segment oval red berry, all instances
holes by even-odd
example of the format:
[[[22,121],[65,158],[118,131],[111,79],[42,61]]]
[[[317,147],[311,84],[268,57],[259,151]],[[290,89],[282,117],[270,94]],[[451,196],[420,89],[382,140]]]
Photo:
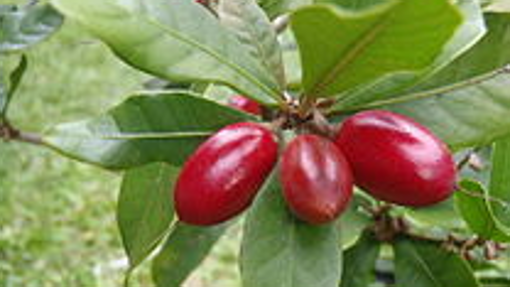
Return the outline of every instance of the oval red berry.
[[[249,113],[256,115],[261,115],[261,108],[259,104],[253,100],[250,99],[243,96],[237,95],[233,96],[229,99],[229,106],[240,110]]]
[[[186,223],[194,225],[214,225],[227,220],[237,215],[249,206],[256,194],[275,164],[277,157],[277,144],[271,131],[258,124],[252,123],[239,123],[225,127],[207,140],[197,150],[188,160],[184,166],[177,181],[174,193],[175,208],[180,220]]]
[[[296,216],[311,224],[321,224],[329,222],[337,218],[342,211],[346,208],[352,196],[353,181],[350,168],[344,156],[332,141],[314,135],[302,135],[295,138],[286,148],[282,157],[280,176],[286,201]]]
[[[410,118],[387,111],[375,110],[359,113],[349,118],[343,123],[337,138],[336,142],[347,158],[352,168],[356,184],[378,199],[397,204],[417,207],[431,205],[444,200],[450,196],[454,189],[456,178],[456,170],[454,161],[446,145],[426,128]]]

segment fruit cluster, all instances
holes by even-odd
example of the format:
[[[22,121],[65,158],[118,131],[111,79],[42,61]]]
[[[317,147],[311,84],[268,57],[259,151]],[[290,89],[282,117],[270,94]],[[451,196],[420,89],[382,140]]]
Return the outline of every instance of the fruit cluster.
[[[435,204],[448,198],[455,189],[456,171],[453,159],[445,144],[423,126],[411,119],[388,111],[374,110],[355,114],[342,123],[335,135],[330,138],[308,133],[298,135],[287,144],[280,153],[276,137],[271,130],[264,125],[250,122],[233,124],[222,129],[201,145],[185,164],[175,186],[174,196],[176,211],[181,221],[194,225],[214,225],[235,217],[249,206],[278,161],[279,154],[278,170],[284,197],[291,211],[299,218],[311,224],[321,224],[333,221],[345,210],[352,196],[354,183],[377,199],[405,206],[421,207]],[[230,102],[230,106],[255,114],[260,114],[261,110],[258,104],[237,95]]]

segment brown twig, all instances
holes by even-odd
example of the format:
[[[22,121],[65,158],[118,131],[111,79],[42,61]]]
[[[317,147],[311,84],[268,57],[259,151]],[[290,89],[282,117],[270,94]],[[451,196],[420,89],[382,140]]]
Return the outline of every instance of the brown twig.
[[[0,139],[3,139],[5,141],[15,141],[27,143],[37,145],[43,145],[43,141],[41,136],[37,134],[28,132],[22,131],[13,127],[10,123],[6,122],[2,122],[4,123],[0,123]]]

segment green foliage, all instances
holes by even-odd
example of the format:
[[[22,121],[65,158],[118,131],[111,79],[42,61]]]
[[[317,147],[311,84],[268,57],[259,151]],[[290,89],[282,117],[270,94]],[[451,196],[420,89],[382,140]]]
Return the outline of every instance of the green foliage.
[[[177,223],[175,228],[160,252],[153,262],[152,269],[153,277],[157,287],[179,287],[193,270],[201,263],[208,254],[212,247],[224,232],[227,226],[223,225],[208,228],[204,228],[189,226],[181,223]]]
[[[355,245],[345,251],[343,269],[342,274],[341,287],[363,287],[370,286],[375,280],[375,274],[376,262],[379,256],[380,250],[380,244],[373,236],[370,232],[365,232],[360,238]]]
[[[173,202],[170,200],[174,182],[179,170],[164,163],[156,163],[127,171],[124,176],[118,201],[117,215],[117,219],[125,250],[130,262],[130,269],[134,269],[138,265],[147,257],[164,237],[166,231],[170,228],[174,215]]]
[[[273,76],[273,80],[279,83],[280,89],[284,88],[286,84],[282,55],[275,30],[263,10],[256,4],[255,0],[240,0],[236,1],[221,1],[219,7],[219,16],[222,24],[230,29],[234,32],[238,39],[252,56],[260,60],[266,73]]]
[[[271,287],[275,286],[288,287],[305,287],[309,286],[324,287],[337,287],[340,278],[341,262],[340,241],[338,232],[334,225],[316,226],[309,225],[299,220],[287,209],[278,180],[273,176],[266,184],[247,216],[244,229],[244,233],[241,251],[240,266],[244,287]]]
[[[156,92],[132,97],[106,114],[92,120],[60,125],[46,133],[45,140],[47,145],[68,156],[107,168],[114,169],[122,169],[134,167],[153,162],[163,161],[180,166],[196,147],[210,135],[219,129],[229,124],[245,120],[254,120],[254,118],[244,113],[228,108],[206,99],[186,92]]]
[[[471,230],[478,235],[484,238],[507,242],[510,240],[510,233],[503,228],[490,210],[486,190],[478,182],[467,180],[465,180],[460,183],[460,191],[457,192],[455,196],[457,208]]]
[[[311,97],[322,97],[335,95],[394,72],[415,72],[424,69],[433,63],[441,52],[443,47],[461,22],[459,13],[448,1],[440,0],[428,1],[426,6],[418,0],[394,1],[389,5],[379,6],[363,13],[352,13],[326,6],[313,6],[303,8],[292,14],[292,27],[299,45],[302,58],[304,75],[303,84],[307,95]],[[398,37],[404,33],[407,37]],[[435,27],[442,27],[438,31]]]
[[[443,248],[436,243],[404,238],[397,241],[394,245],[395,253],[396,282],[397,286],[429,287],[452,286],[475,287],[480,286],[473,274],[468,264],[461,259],[458,255]]]
[[[53,4],[68,17],[77,21],[110,46],[124,60],[138,68],[171,81],[181,82],[202,81],[215,81],[230,85],[248,96],[268,104],[274,104],[280,97],[278,86],[271,76],[266,73],[261,62],[249,54],[235,36],[224,28],[209,12],[194,1],[185,0],[115,1],[90,0],[86,2],[79,0],[53,0]]]
[[[28,63],[27,59],[25,55],[23,55],[20,60],[18,65],[15,70],[10,73],[8,81],[4,75],[2,74],[6,72],[0,67],[0,123],[6,119],[6,116],[10,102],[20,83],[26,70]]]
[[[59,29],[63,21],[63,17],[54,9],[48,5],[28,5],[24,6],[4,5],[0,5],[0,53],[18,52],[36,44],[46,39],[52,34]]]
[[[492,170],[490,184],[487,195],[492,199],[488,203],[489,208],[492,212],[496,221],[505,229],[509,238],[510,236],[510,193],[508,188],[510,185],[510,137],[507,137],[500,139],[495,142],[492,156]]]

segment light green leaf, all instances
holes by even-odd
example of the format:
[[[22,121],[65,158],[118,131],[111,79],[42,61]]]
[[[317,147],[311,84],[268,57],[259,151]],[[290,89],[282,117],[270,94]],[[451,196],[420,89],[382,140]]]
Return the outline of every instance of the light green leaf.
[[[249,54],[235,36],[230,33],[209,11],[194,1],[186,0],[154,0],[150,1],[140,0],[87,0],[52,0],[53,4],[68,17],[78,22],[111,47],[115,53],[128,63],[142,70],[174,82],[209,81],[219,82],[232,86],[247,96],[267,104],[275,104],[280,98],[279,86],[265,70],[260,62]]]
[[[359,196],[356,192],[348,206],[347,210],[343,212],[338,221],[338,227],[344,232],[340,232],[342,245],[344,249],[352,246],[358,239],[366,228],[373,223],[373,221],[369,214],[363,209],[362,205],[364,204],[371,205],[363,196]]]
[[[257,4],[255,0],[221,0],[219,6],[219,15],[222,24],[231,29],[248,52],[255,58],[259,59],[262,63],[266,73],[273,76],[273,80],[279,83],[280,89],[284,89],[286,82],[283,68],[282,53],[277,38],[276,32],[273,27],[269,19],[261,8]]]
[[[510,94],[508,88],[510,84],[510,76],[506,74],[500,74],[484,82],[476,81],[476,76],[489,70],[489,76],[493,75],[495,70],[510,62],[510,19],[509,15],[492,15],[488,17],[489,32],[480,43],[463,56],[447,67],[442,77],[461,81],[449,86],[443,87],[436,90],[421,92],[409,96],[409,102],[383,105],[373,105],[369,108],[387,108],[396,112],[408,115],[429,127],[454,149],[486,145],[491,143],[496,139],[504,136],[510,132],[510,119],[507,115],[510,111]],[[450,91],[454,88],[466,87],[455,91]]]
[[[459,212],[471,230],[481,237],[488,239],[493,239],[499,241],[508,241],[510,238],[501,227],[499,223],[495,219],[490,209],[487,200],[487,192],[482,185],[477,182],[469,180],[463,180],[460,184],[460,191],[456,192],[455,196],[456,206]]]
[[[268,16],[272,19],[279,15],[283,14],[287,12],[302,6],[308,5],[313,3],[313,0],[256,0],[259,4],[266,12]]]
[[[132,97],[103,115],[90,120],[74,123],[60,125],[46,133],[44,139],[45,144],[69,157],[111,169],[125,169],[153,162],[166,162],[179,167],[203,140],[221,128],[229,124],[242,121],[257,120],[253,116],[221,105],[206,99],[184,92],[156,92]]]
[[[128,256],[130,263],[130,270],[132,270],[142,262],[149,255],[164,237],[165,233],[169,228],[174,216],[172,189],[179,170],[164,163],[156,163],[127,171],[124,175],[119,197],[117,211],[117,220],[119,227],[124,248]]]
[[[427,1],[425,6],[423,0],[390,1],[390,5],[378,6],[367,11],[359,12],[350,12],[325,5],[305,7],[292,14],[291,23],[300,48],[304,70],[304,87],[308,96],[315,97],[332,96],[375,80],[387,74],[401,71],[414,72],[424,69],[433,64],[442,51],[443,47],[453,35],[461,20],[459,11],[446,0],[435,0]]]
[[[225,232],[227,225],[222,225],[211,227],[196,227],[178,223],[175,229],[170,236],[160,252],[154,260],[152,266],[152,277],[157,287],[180,287],[185,280],[189,275],[203,260],[208,254],[211,249],[221,236]]]
[[[400,238],[394,243],[396,274],[396,286],[431,287],[448,287],[452,286],[473,287],[479,287],[479,284],[468,264],[460,258],[457,254],[447,251],[435,243],[404,238]]]
[[[15,6],[8,5],[0,7],[0,53],[7,53],[20,51],[30,47],[46,39],[61,27],[63,21],[63,17],[49,5],[37,5]]]
[[[10,73],[9,80],[6,80],[4,75],[5,71],[0,68],[0,122],[5,120],[9,106],[13,96],[20,84],[28,65],[27,57],[23,54],[21,58],[17,67]]]
[[[493,214],[496,221],[504,227],[510,238],[510,160],[510,137],[506,137],[495,142],[492,157],[492,170],[490,184],[488,192],[488,196],[495,200],[488,201],[489,207]]]
[[[432,227],[438,227],[448,229],[460,229],[465,228],[465,226],[461,216],[457,212],[455,209],[455,203],[453,199],[451,199],[432,206],[426,208],[414,209],[405,209],[405,218],[415,225],[424,229],[428,229]]]
[[[378,259],[380,251],[380,244],[373,236],[370,232],[365,232],[356,243],[356,244],[347,250],[344,254],[344,260],[341,283],[340,287],[366,287],[371,285],[375,280],[375,270],[376,260]],[[349,232],[348,228],[345,232]]]
[[[246,219],[241,250],[240,267],[244,287],[337,287],[340,279],[341,265],[341,258],[340,241],[338,237],[337,230],[334,225],[313,226],[300,221],[287,209],[278,180],[273,176],[267,183],[256,200]]]

